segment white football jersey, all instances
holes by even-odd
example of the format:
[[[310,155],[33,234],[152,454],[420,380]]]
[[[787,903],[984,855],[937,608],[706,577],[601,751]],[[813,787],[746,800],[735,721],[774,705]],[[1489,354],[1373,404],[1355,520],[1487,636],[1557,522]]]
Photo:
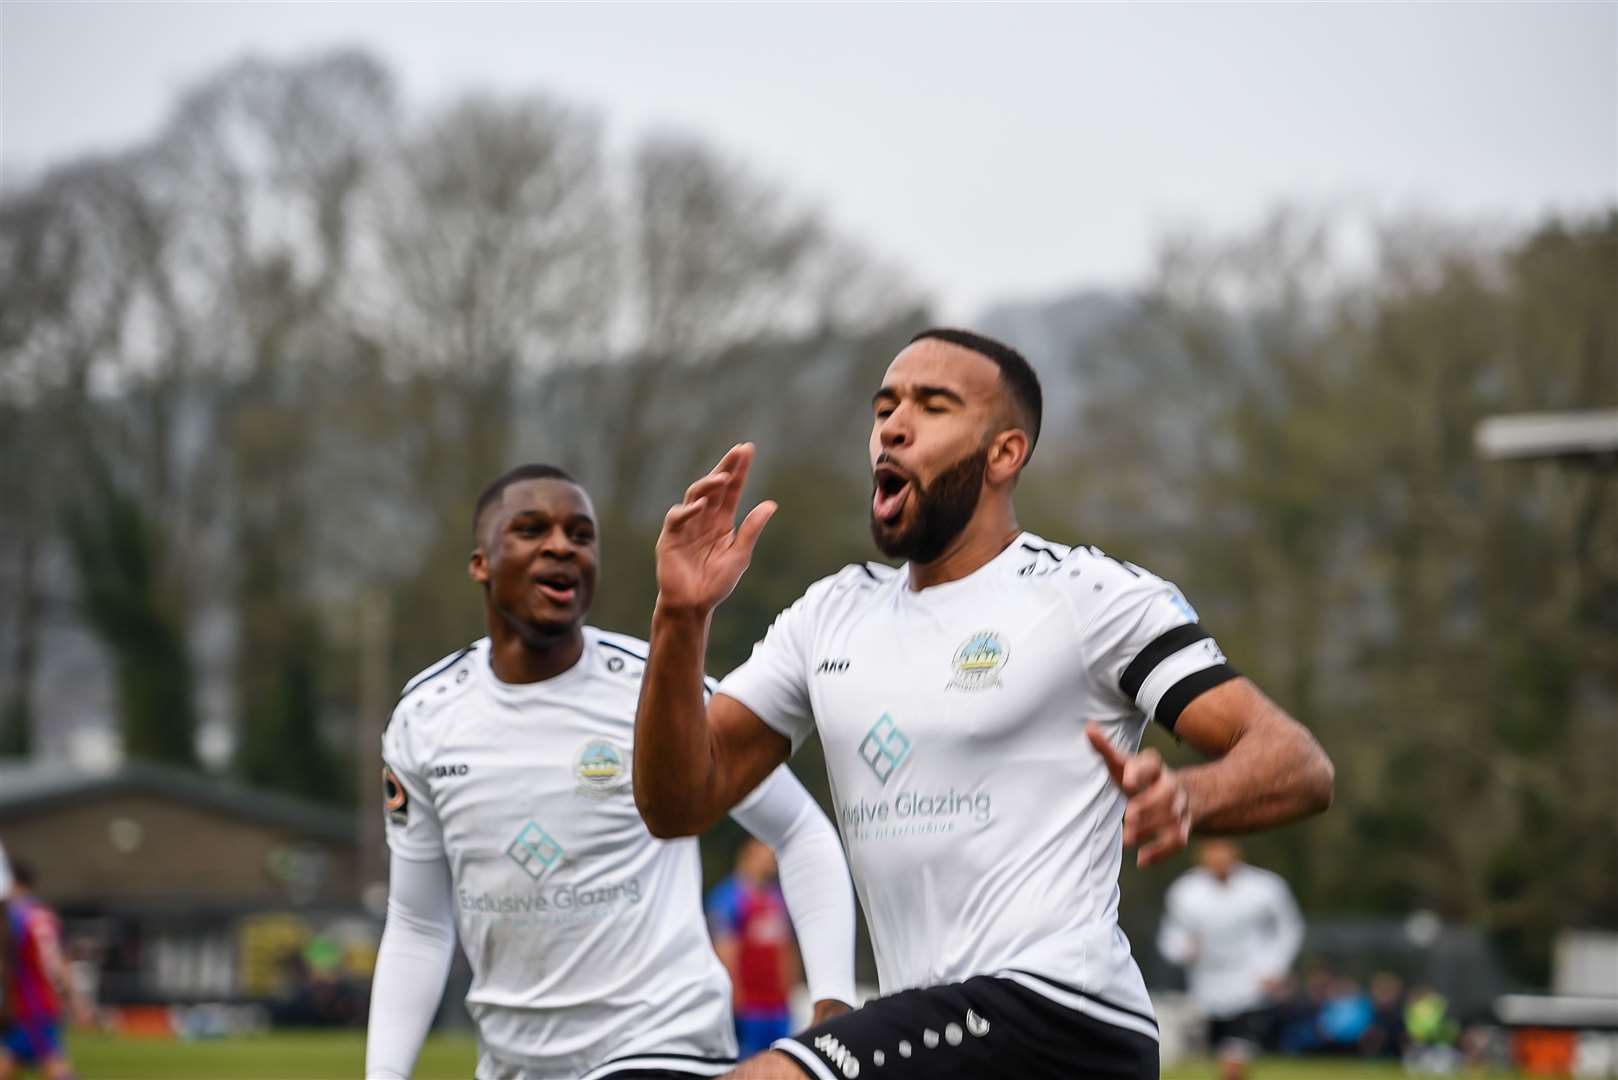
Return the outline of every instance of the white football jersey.
[[[1165,912],[1159,935],[1159,949],[1169,960],[1187,965],[1190,996],[1212,1018],[1226,1019],[1266,1004],[1265,981],[1288,973],[1304,937],[1304,922],[1286,882],[1276,873],[1241,863],[1222,881],[1200,866],[1177,879],[1165,896]]]
[[[736,1056],[729,979],[712,949],[701,904],[701,872],[697,839],[658,840],[647,831],[632,795],[633,720],[646,653],[644,641],[586,627],[582,660],[562,675],[533,684],[506,684],[493,675],[487,638],[440,662],[409,683],[382,739],[389,797],[387,838],[395,855],[418,860],[447,859],[453,881],[457,931],[474,976],[466,1004],[477,1025],[480,1049],[477,1077],[492,1080],[593,1080],[631,1069],[675,1069],[700,1075],[719,1075]]]
[[[1004,975],[1103,1021],[1157,1037],[1146,988],[1116,918],[1125,800],[1082,731],[1087,720],[1097,720],[1116,746],[1133,753],[1152,717],[1170,727],[1191,698],[1236,674],[1174,586],[1091,548],[1067,548],[1024,532],[995,559],[965,578],[914,592],[906,570],[861,563],[816,583],[777,619],[753,655],[719,686],[798,746],[818,727],[850,867],[870,928],[882,992],[961,981],[974,975]]]

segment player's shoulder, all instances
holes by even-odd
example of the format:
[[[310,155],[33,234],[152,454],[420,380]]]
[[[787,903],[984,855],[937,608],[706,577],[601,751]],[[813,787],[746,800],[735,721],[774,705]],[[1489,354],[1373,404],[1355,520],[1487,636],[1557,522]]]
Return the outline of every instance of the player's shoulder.
[[[1144,582],[1157,582],[1162,580],[1148,570],[1126,558],[1093,544],[1077,544],[1063,549],[1067,553],[1062,563],[1066,573],[1060,576],[1068,581],[1083,581],[1094,591],[1094,586],[1099,583],[1105,588],[1113,586],[1128,586]]]
[[[1284,877],[1273,871],[1244,862],[1237,871],[1254,887],[1275,890],[1291,891]]]
[[[591,673],[613,682],[621,682],[634,687],[636,694],[650,655],[650,645],[646,640],[627,634],[585,626],[585,653],[580,663],[588,664]],[[711,691],[717,687],[717,681],[705,676],[705,685]]]
[[[1207,882],[1207,872],[1200,867],[1192,867],[1172,881],[1165,895],[1171,897],[1182,897],[1195,892],[1205,887]]]
[[[421,715],[438,712],[451,701],[458,700],[471,684],[476,662],[485,656],[488,646],[488,638],[481,638],[429,664],[405,683],[393,714],[396,718],[402,714]]]
[[[1145,602],[1162,595],[1174,598],[1179,596],[1176,586],[1139,564],[1092,544],[1060,545],[1024,535],[1023,544],[1028,557],[1018,572],[1041,586],[1059,590],[1067,595],[1081,614],[1091,614],[1116,603]]]
[[[1130,563],[1113,557],[1093,545],[1058,542],[1029,532],[1023,532],[997,562],[1000,574],[1013,580],[1019,590],[1037,593],[1060,593],[1089,598],[1098,594],[1110,596],[1126,585],[1138,579],[1144,572]]]
[[[1202,867],[1196,866],[1184,873],[1172,882],[1165,894],[1166,902],[1175,905],[1196,905],[1205,900],[1214,886],[1214,876]]]
[[[804,599],[824,603],[846,598],[852,598],[876,592],[895,581],[900,571],[894,567],[875,562],[854,562],[813,583],[805,592]]]
[[[643,670],[650,653],[649,643],[640,638],[587,625],[585,629],[586,659],[592,663],[605,664],[613,671],[632,670],[637,673]]]

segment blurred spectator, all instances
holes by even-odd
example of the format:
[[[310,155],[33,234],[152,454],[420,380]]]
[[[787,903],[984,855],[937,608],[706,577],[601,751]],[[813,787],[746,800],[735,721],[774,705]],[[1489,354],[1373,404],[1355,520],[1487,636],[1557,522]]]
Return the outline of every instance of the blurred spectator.
[[[1322,1045],[1317,1021],[1325,1004],[1331,980],[1326,970],[1317,968],[1310,971],[1302,986],[1294,979],[1285,980],[1279,994],[1277,1033],[1274,1048],[1285,1054],[1298,1055],[1318,1052]]]
[[[1303,922],[1288,886],[1277,874],[1243,863],[1239,846],[1230,839],[1212,838],[1199,844],[1199,866],[1179,878],[1168,891],[1157,947],[1168,960],[1187,967],[1191,997],[1210,1019],[1209,1042],[1218,1059],[1222,1080],[1243,1080],[1249,1059],[1270,1039],[1276,1018],[1273,998],[1284,989],[1284,981],[1303,939]]]
[[[35,879],[30,866],[18,862],[11,870],[12,883],[7,912],[10,939],[5,972],[11,1008],[9,1024],[0,1043],[0,1078],[13,1075],[17,1065],[36,1069],[48,1080],[71,1080],[73,1073],[67,1058],[61,1034],[62,1002],[65,997],[79,1023],[92,1023],[92,1013],[79,994],[60,946],[60,919],[33,895]]]
[[[785,903],[776,880],[776,863],[769,846],[749,836],[738,851],[734,872],[711,891],[707,904],[710,930],[717,955],[730,975],[734,991],[734,1008],[740,1058],[746,1058],[769,1048],[775,1040],[791,1034],[790,990],[798,978],[798,959]]]
[[[1358,1054],[1362,1040],[1370,1028],[1373,1020],[1373,1005],[1370,997],[1353,978],[1339,977],[1332,981],[1330,992],[1320,1014],[1318,1023],[1323,1047],[1328,1053],[1345,1054]]]
[[[325,934],[315,934],[300,948],[289,949],[282,953],[278,966],[280,975],[278,992],[270,1010],[271,1023],[277,1027],[324,1027],[357,1025],[364,1020],[366,1002],[364,982],[341,970],[341,947]]]
[[[1459,1024],[1449,1014],[1448,1000],[1434,988],[1424,986],[1412,990],[1406,1005],[1404,1018],[1408,1041],[1404,1059],[1408,1072],[1447,1075],[1458,1067],[1460,1054],[1455,1046],[1460,1034]]]
[[[1381,1057],[1399,1057],[1403,1052],[1405,1040],[1404,997],[1402,980],[1395,974],[1384,971],[1373,976],[1370,986],[1370,995],[1372,1007],[1372,1019],[1360,1042],[1360,1052],[1366,1056]]]

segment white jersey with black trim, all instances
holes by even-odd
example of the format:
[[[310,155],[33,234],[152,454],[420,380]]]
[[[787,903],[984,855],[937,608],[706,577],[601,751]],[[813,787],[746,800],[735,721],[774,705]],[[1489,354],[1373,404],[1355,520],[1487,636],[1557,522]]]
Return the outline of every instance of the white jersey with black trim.
[[[815,584],[778,618],[748,660],[719,685],[797,746],[818,728],[856,889],[867,917],[883,993],[960,981],[976,975],[1003,975],[1106,1022],[1157,1037],[1146,988],[1117,921],[1124,799],[1083,733],[1085,721],[1096,720],[1114,744],[1133,753],[1150,718],[1170,726],[1195,695],[1236,675],[1174,585],[1092,548],[1068,548],[1024,532],[992,561],[963,579],[914,592],[906,568],[859,564]]]
[[[700,860],[696,838],[662,841],[651,836],[635,806],[631,786],[634,714],[647,649],[641,640],[586,627],[582,660],[560,676],[532,684],[506,684],[493,675],[485,638],[413,678],[383,735],[389,844],[395,855],[414,860],[446,859],[451,870],[457,933],[474,975],[466,1004],[478,1027],[480,1080],[593,1080],[631,1069],[671,1069],[694,1075],[718,1075],[734,1065],[730,981],[712,949],[702,908]]]

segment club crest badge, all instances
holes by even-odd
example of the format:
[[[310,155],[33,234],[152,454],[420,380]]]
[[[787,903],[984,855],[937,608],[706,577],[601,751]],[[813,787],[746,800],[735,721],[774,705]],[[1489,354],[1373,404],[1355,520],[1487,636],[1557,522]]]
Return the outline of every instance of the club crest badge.
[[[981,690],[1002,685],[999,675],[1009,658],[1009,650],[994,631],[982,630],[973,634],[960,645],[952,658],[952,677],[946,689]]]
[[[576,756],[574,769],[579,793],[596,796],[607,796],[623,788],[630,781],[629,754],[604,740],[593,740],[583,745]]]

